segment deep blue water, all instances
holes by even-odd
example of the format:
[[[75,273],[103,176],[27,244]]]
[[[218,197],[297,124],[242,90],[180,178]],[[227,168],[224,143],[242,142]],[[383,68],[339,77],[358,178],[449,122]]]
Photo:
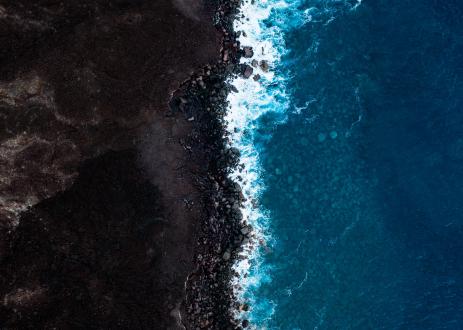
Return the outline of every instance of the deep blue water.
[[[269,274],[272,279],[253,292],[258,301],[269,302],[275,309],[270,321],[259,320],[259,306],[254,306],[253,319],[257,326],[279,329],[463,329],[463,0],[364,0],[354,9],[355,1],[304,0],[297,9],[311,16],[306,23],[287,31],[284,36],[287,50],[277,70],[288,77],[286,88],[291,102],[286,123],[275,124],[270,114],[262,118],[256,141],[259,146],[266,190],[261,199],[262,205],[271,215],[270,230],[276,243],[265,256],[264,264],[273,267]]]

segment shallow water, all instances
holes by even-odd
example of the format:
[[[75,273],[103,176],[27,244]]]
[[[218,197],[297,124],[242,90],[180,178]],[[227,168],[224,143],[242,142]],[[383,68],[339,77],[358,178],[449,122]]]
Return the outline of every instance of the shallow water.
[[[247,187],[261,202],[251,222],[259,223],[258,230],[267,240],[268,248],[254,250],[247,279],[240,279],[245,286],[242,296],[254,305],[248,316],[256,328],[283,329],[459,329],[463,328],[463,72],[463,1],[446,1],[374,0],[352,1],[308,0],[299,2],[264,2],[270,9],[267,20],[260,18],[261,31],[255,35],[277,38],[271,46],[281,57],[275,56],[272,76],[263,82],[264,90],[258,91],[269,100],[264,106],[244,91],[233,98],[249,102],[243,108],[234,103],[235,115],[254,109],[253,119],[240,123],[248,138],[237,137],[234,142],[243,149],[252,150],[253,160],[248,162],[247,171],[255,173]]]

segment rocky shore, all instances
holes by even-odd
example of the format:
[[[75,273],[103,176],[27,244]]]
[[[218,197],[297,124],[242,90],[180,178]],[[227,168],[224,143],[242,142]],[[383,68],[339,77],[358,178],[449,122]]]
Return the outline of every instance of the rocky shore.
[[[252,67],[237,65],[240,56],[250,56],[251,48],[240,49],[232,25],[240,1],[194,1],[190,0],[132,1],[71,1],[61,3],[0,0],[0,60],[0,265],[0,323],[3,328],[112,329],[237,329],[247,326],[247,321],[235,321],[233,313],[237,308],[248,309],[246,305],[236,306],[230,284],[231,268],[242,241],[248,233],[242,229],[240,206],[243,198],[239,185],[226,178],[230,168],[239,164],[237,150],[227,149],[223,119],[226,109],[226,95],[234,89],[225,82],[232,73],[251,77]]]

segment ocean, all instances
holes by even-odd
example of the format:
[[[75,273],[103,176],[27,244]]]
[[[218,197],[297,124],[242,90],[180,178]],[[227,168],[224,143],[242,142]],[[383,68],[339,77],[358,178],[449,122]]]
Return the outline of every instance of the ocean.
[[[241,45],[254,47],[254,59],[242,59],[243,63],[254,64],[254,73],[261,75],[259,80],[236,78],[231,81],[239,91],[229,95],[230,108],[227,117],[230,145],[240,149],[242,166],[230,175],[241,183],[247,201],[243,208],[244,222],[253,226],[255,235],[244,247],[243,258],[234,266],[239,275],[234,279],[238,299],[251,305],[250,310],[237,316],[249,320],[254,329],[463,329],[463,1],[459,0],[256,0],[243,3],[243,18],[235,22],[235,31],[244,31],[240,38]],[[269,63],[269,71],[259,65],[260,61]]]

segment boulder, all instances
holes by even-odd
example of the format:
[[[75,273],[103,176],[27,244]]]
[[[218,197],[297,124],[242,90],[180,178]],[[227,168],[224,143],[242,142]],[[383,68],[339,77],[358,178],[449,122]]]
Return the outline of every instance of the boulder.
[[[243,76],[246,80],[247,79],[253,74],[253,68],[251,66],[247,65],[245,65],[244,68],[243,72]]]
[[[230,259],[231,255],[231,252],[228,250],[226,250],[225,253],[224,253],[222,258],[226,261]]]
[[[260,67],[264,72],[268,72],[269,68],[268,62],[266,60],[262,60],[260,63]]]
[[[244,46],[246,47],[243,47],[243,51],[244,55],[245,58],[249,58],[253,57],[254,53],[252,47],[248,46]]]

